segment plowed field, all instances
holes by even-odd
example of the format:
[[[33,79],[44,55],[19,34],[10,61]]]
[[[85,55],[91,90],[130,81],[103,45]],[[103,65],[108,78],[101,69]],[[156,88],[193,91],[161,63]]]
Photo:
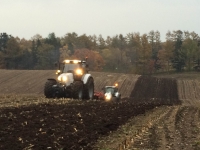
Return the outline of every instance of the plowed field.
[[[38,95],[43,96],[44,86],[45,83],[48,78],[56,78],[55,71],[56,70],[43,71],[45,70],[0,70],[0,94],[34,94]],[[115,82],[119,83],[119,90],[122,95],[122,97],[126,97],[130,96],[130,94],[134,87],[135,82],[136,82],[139,75],[127,74],[106,73],[93,72],[91,73],[94,78],[95,86],[95,90],[99,91],[106,85],[114,85]]]
[[[119,89],[124,99],[120,102],[106,102],[94,100],[92,101],[84,101],[65,99],[46,99],[43,95],[43,88],[47,78],[51,77],[55,77],[54,71],[44,71],[4,70],[0,70],[0,149],[59,149],[74,150],[107,149],[111,150],[134,149],[200,149],[200,121],[199,102],[200,84],[198,78],[193,79],[183,78],[160,77],[149,77],[127,74],[92,72],[95,82],[95,90],[99,90],[106,85],[111,85],[118,81]]]

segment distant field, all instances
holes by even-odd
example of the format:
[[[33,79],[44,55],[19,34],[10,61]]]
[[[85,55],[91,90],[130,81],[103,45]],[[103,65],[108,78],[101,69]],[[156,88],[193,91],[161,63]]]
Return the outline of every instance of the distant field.
[[[200,96],[200,72],[183,72],[183,73],[165,74],[154,75],[156,76],[154,77],[165,78],[170,78],[175,79],[177,80],[178,90],[179,99],[185,103],[183,104],[192,104],[198,106],[199,106]]]
[[[44,85],[48,78],[56,78],[55,71],[56,70],[0,70],[0,94],[30,94],[43,95],[44,87]],[[121,93],[123,98],[124,97],[128,97],[133,89],[139,75],[130,74],[126,74],[120,73],[121,74],[113,73],[95,72],[91,72],[91,73],[94,78],[95,86],[95,90],[101,91],[102,88],[106,85],[113,85],[116,81],[119,85],[119,90]]]
[[[0,70],[0,94],[19,94],[17,95],[25,94],[41,96],[45,96],[43,94],[44,89],[44,85],[48,78],[56,78],[55,70]],[[117,82],[119,85],[119,90],[123,98],[130,97],[131,93],[135,86],[135,84],[138,79],[141,75],[118,73],[96,72],[90,72],[94,78],[95,86],[95,91],[101,91],[102,87],[106,85],[112,85]],[[188,101],[189,100],[195,100],[200,99],[200,72],[193,72],[189,73],[181,73],[169,74],[165,74],[153,75],[158,78],[162,78],[175,79],[177,82],[178,94],[180,99]],[[145,87],[149,87],[147,89],[151,90],[151,86],[153,86],[150,81],[150,78],[140,83],[144,87],[142,92],[144,93]],[[160,80],[158,80],[158,85]]]
[[[188,80],[200,80],[200,72],[184,72],[180,73],[174,73],[170,74],[172,73],[166,74],[168,73],[153,75],[153,76],[157,77],[161,77],[164,78],[162,77],[167,78],[174,78],[178,80],[183,80],[181,79]]]

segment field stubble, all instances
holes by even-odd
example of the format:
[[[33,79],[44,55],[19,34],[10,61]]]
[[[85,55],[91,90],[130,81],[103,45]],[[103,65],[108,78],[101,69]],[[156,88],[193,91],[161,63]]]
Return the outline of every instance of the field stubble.
[[[46,99],[43,95],[43,87],[47,78],[52,76],[53,71],[16,71],[8,70],[0,73],[0,82],[2,86],[0,88],[0,130],[0,148],[3,149],[88,149],[124,149],[126,146],[126,149],[200,149],[200,125],[200,113],[198,108],[196,107],[200,98],[199,97],[200,89],[199,80],[187,80],[179,79],[178,81],[173,78],[169,79],[163,78],[141,77],[137,75],[93,72],[95,80],[95,90],[100,90],[103,86],[113,84],[118,81],[119,85],[119,89],[122,94],[123,100],[119,103],[112,102],[108,103],[100,101],[82,101],[66,99]]]

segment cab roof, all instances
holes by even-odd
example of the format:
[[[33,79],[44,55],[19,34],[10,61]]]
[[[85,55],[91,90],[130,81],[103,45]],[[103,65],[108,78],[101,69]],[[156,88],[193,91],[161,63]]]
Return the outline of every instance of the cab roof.
[[[80,60],[64,60],[63,63],[72,64],[85,63],[86,63],[86,61]]]
[[[115,86],[105,86],[105,88],[118,88]]]

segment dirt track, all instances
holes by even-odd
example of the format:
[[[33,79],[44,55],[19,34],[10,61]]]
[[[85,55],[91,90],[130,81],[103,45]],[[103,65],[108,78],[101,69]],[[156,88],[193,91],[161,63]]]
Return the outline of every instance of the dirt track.
[[[186,149],[184,150],[200,149],[200,142],[199,144],[200,137],[199,132],[200,126],[199,109],[193,107],[179,106],[173,106],[171,107],[163,108],[166,112],[152,125],[144,132],[135,138],[134,142],[130,148],[128,149],[157,149],[161,150],[166,149]]]
[[[0,122],[2,123],[0,126],[0,149],[21,149],[25,148],[34,149],[56,149],[60,148],[69,149],[111,149],[115,150],[130,149],[195,149],[200,149],[200,113],[199,108],[200,94],[200,84],[198,79],[194,80],[188,80],[181,78],[177,80],[174,78],[163,78],[141,77],[137,75],[92,72],[95,79],[95,86],[96,90],[100,90],[104,85],[111,84],[117,81],[120,86],[120,91],[123,97],[131,97],[119,103],[107,103],[99,101],[72,101],[67,99],[57,100],[52,100],[44,98],[43,94],[43,86],[47,77],[51,77],[55,71],[23,71],[1,70],[0,75],[0,81],[1,85],[0,90]],[[23,94],[24,95],[16,95],[16,93]],[[7,93],[15,93],[11,95]]]

